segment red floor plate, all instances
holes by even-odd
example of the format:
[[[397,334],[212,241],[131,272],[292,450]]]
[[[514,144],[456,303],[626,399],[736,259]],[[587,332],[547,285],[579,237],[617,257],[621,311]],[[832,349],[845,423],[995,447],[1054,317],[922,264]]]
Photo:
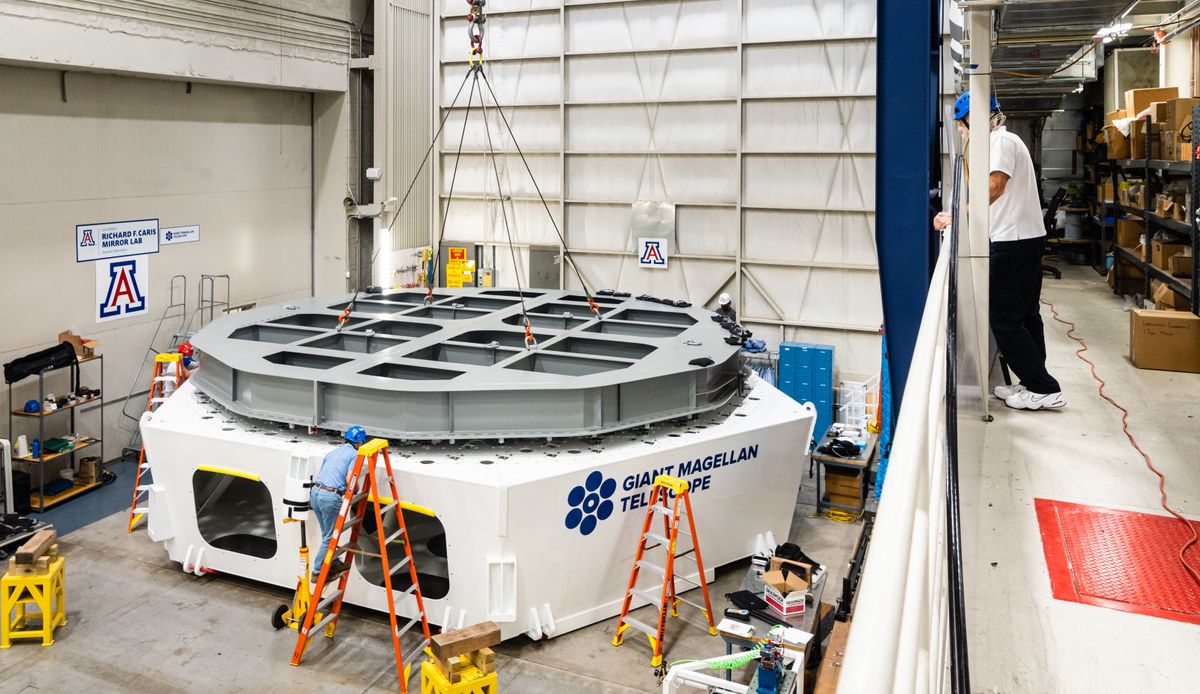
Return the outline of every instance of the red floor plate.
[[[1200,624],[1200,587],[1179,562],[1179,550],[1191,536],[1179,520],[1170,516],[1132,512],[1044,499],[1034,499],[1053,595],[1056,599],[1196,624]],[[1191,566],[1200,568],[1200,547],[1193,546],[1186,555]],[[1199,529],[1200,522],[1192,521]]]

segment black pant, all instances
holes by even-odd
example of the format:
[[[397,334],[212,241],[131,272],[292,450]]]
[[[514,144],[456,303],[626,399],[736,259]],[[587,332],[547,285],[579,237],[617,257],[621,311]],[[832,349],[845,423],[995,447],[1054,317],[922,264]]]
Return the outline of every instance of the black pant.
[[[991,328],[1000,352],[1027,390],[1040,394],[1060,392],[1060,384],[1045,370],[1046,350],[1039,303],[1042,280],[1041,262],[1045,245],[1045,237],[1039,237],[1017,241],[991,242],[990,247],[990,308],[989,313]]]

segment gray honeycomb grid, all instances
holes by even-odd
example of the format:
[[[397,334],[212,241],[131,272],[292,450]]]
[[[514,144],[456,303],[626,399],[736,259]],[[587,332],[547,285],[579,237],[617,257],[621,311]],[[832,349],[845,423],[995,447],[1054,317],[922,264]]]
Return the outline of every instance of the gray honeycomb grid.
[[[558,290],[438,289],[427,304],[425,289],[393,290],[327,299],[315,298],[232,314],[210,323],[194,336],[191,344],[200,351],[200,368],[192,378],[200,389],[234,413],[261,419],[331,429],[362,425],[373,435],[410,440],[545,438],[592,435],[715,410],[731,400],[745,375],[738,347],[724,341],[728,334],[705,309],[610,296],[597,296],[602,318],[594,317],[583,293]],[[537,341],[536,349],[526,348],[523,324],[527,313]],[[341,332],[336,331],[338,316],[355,301]]]

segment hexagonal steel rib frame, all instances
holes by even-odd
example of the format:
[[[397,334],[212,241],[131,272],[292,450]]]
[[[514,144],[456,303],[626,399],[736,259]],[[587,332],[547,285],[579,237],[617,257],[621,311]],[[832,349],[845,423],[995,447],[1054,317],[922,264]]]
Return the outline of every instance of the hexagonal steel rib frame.
[[[333,429],[359,425],[376,435],[410,440],[540,438],[591,435],[709,411],[724,405],[737,391],[744,374],[738,346],[725,343],[728,333],[712,320],[713,312],[624,298],[596,297],[603,319],[593,316],[582,293],[557,290],[525,290],[524,305],[539,345],[533,350],[525,348],[521,301],[515,289],[441,289],[426,306],[424,290],[395,290],[359,295],[342,331],[336,331],[338,317],[353,297],[317,298],[238,313],[214,321],[193,336],[192,344],[203,353],[193,381],[212,398],[236,413],[261,419]]]

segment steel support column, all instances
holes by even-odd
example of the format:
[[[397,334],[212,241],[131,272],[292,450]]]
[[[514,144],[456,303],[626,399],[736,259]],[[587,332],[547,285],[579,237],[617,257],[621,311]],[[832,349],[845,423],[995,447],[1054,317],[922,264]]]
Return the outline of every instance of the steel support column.
[[[939,2],[903,3],[878,0],[877,96],[876,238],[885,323],[887,330],[895,413],[899,411],[936,255],[936,236],[931,225],[932,216],[941,209],[940,181],[941,167],[937,133],[939,121],[939,78],[941,19]]]

